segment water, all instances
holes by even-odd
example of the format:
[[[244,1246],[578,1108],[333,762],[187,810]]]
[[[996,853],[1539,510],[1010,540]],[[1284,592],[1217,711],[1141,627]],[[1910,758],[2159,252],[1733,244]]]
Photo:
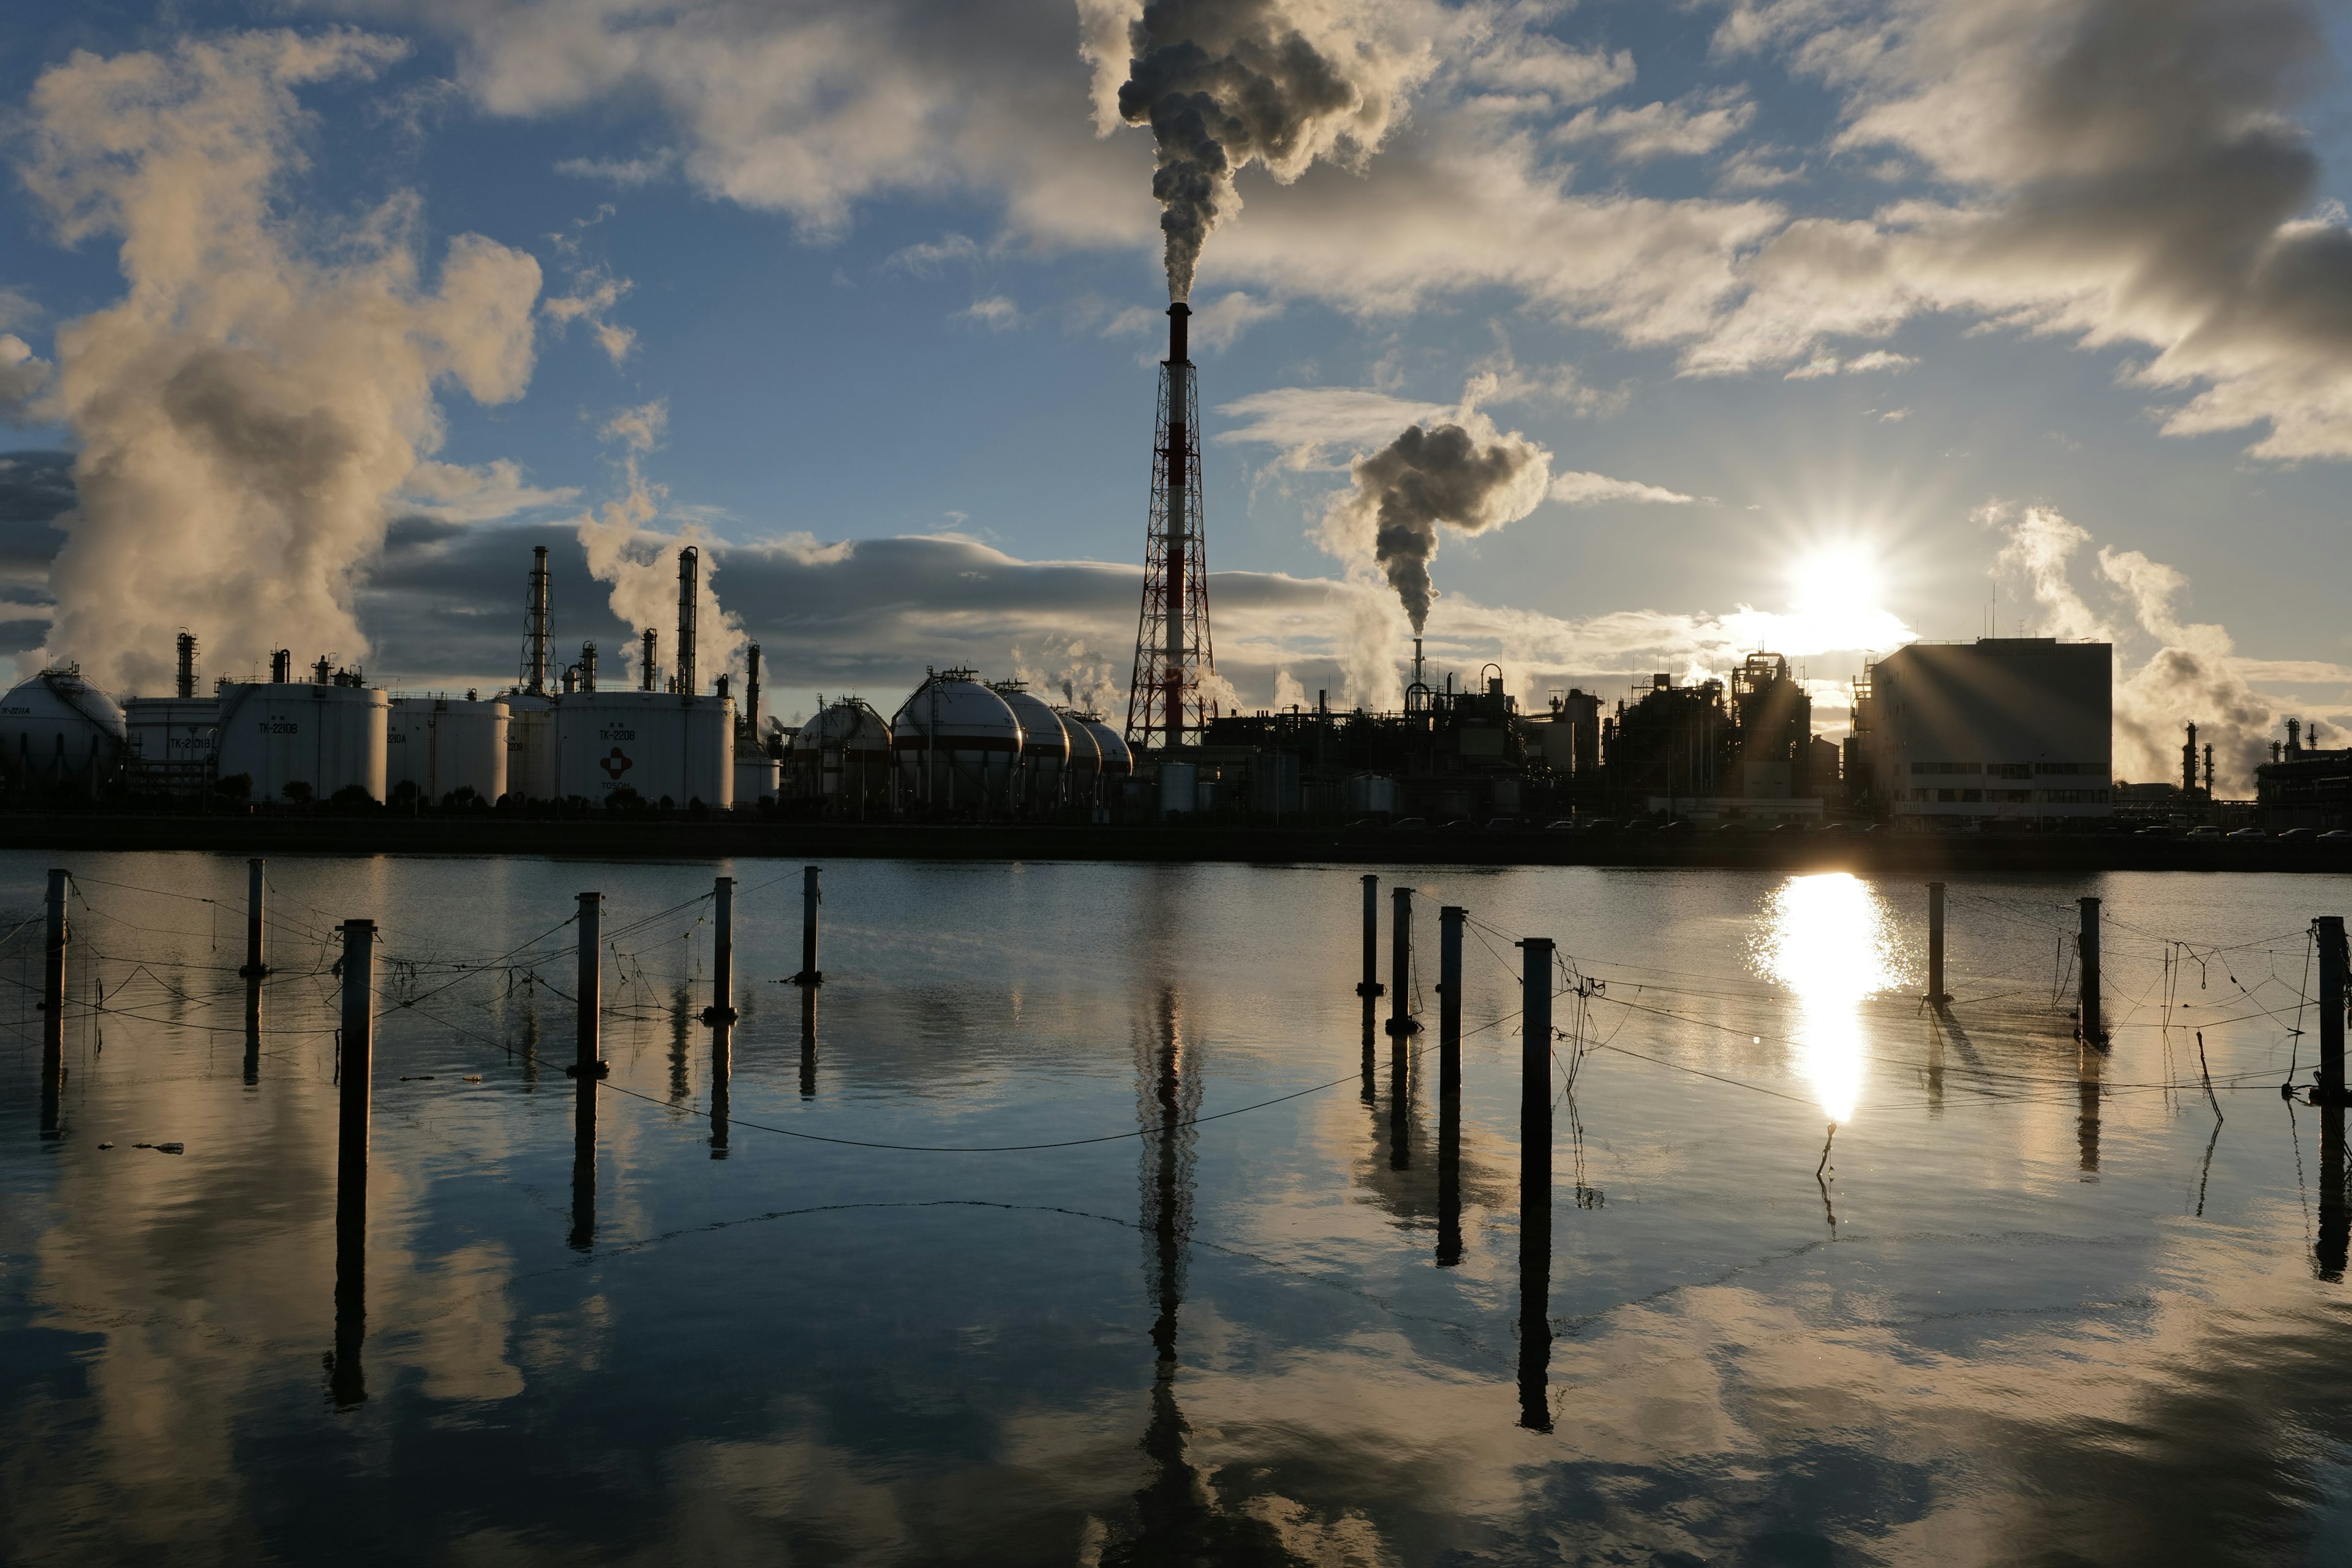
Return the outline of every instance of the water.
[[[2343,1143],[2275,1086],[2310,1060],[2306,921],[2352,906],[2344,879],[2148,875],[1952,886],[1948,1024],[1923,1013],[1926,895],[1915,884],[1711,872],[1391,868],[1421,892],[1419,998],[1433,1032],[1437,903],[1471,909],[1458,1164],[1444,1170],[1433,1036],[1396,1104],[1388,1038],[1364,1054],[1355,868],[845,863],[826,868],[824,984],[803,1037],[797,868],[447,859],[282,860],[259,1050],[248,1057],[241,963],[245,863],[199,856],[80,856],[59,1131],[40,1132],[37,923],[1,945],[0,1194],[0,1557],[9,1562],[1585,1563],[2338,1563],[2352,1555],[2352,1323],[2341,1271]],[[383,991],[361,1300],[337,1317],[334,919],[380,922]],[[1522,1257],[1517,932],[1553,936],[1563,955],[1558,1045],[1549,1256]],[[606,893],[604,1057],[593,1164],[575,1186],[572,910],[588,888]],[[2111,1053],[2079,1052],[2067,1012],[2073,899],[2104,896]],[[708,996],[709,883],[739,877],[739,1024],[719,1110]],[[42,858],[0,857],[0,933],[38,912]],[[2198,1030],[2225,1122],[2200,1085]]]

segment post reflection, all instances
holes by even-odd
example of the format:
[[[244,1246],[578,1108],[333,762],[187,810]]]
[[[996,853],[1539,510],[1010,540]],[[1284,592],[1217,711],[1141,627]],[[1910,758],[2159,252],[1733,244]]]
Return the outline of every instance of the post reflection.
[[[2345,1106],[2331,1102],[2321,1108],[2320,1158],[2317,1236],[2315,1244],[2315,1272],[2323,1282],[2341,1283],[2347,1266],[2347,1249],[2352,1249],[2352,1192],[2347,1192],[2347,1152],[2345,1132]]]
[[[366,1197],[363,1175],[359,1181],[340,1183],[337,1194],[333,1350],[325,1357],[330,1401],[338,1409],[349,1409],[367,1400],[362,1356],[365,1331],[365,1257]]]
[[[801,1040],[799,1091],[803,1100],[814,1098],[817,1092],[817,987],[805,986],[801,989]]]
[[[731,1026],[721,1015],[712,1024],[712,1057],[710,1106],[710,1159],[717,1160],[728,1158],[729,1089],[731,1074]]]
[[[1851,1120],[1862,1095],[1865,1046],[1860,1003],[1901,984],[1896,939],[1890,914],[1875,891],[1849,872],[1791,877],[1770,895],[1751,946],[1750,962],[1760,973],[1790,991],[1798,1003],[1799,1067],[1822,1110],[1835,1123]]]
[[[593,1251],[596,1220],[596,1100],[595,1075],[584,1071],[578,1075],[575,1095],[575,1145],[572,1184],[572,1212],[568,1243],[575,1251]]]
[[[1391,1170],[1403,1171],[1411,1169],[1411,1061],[1409,1036],[1400,1035],[1392,1040],[1389,1090],[1390,1103],[1390,1162]]]
[[[246,1047],[243,1063],[243,1082],[248,1086],[257,1085],[259,1078],[260,1041],[262,1030],[262,1000],[261,981],[257,977],[248,980],[247,984],[245,1016]]]
[[[2096,1176],[2100,1167],[2100,1104],[2103,1091],[2101,1075],[2104,1054],[2094,1047],[2078,1046],[2078,1168],[2084,1175]]]
[[[1460,1100],[1458,1086],[1441,1090],[1438,1148],[1438,1232],[1435,1260],[1439,1267],[1457,1267],[1464,1258],[1461,1222],[1461,1151]]]

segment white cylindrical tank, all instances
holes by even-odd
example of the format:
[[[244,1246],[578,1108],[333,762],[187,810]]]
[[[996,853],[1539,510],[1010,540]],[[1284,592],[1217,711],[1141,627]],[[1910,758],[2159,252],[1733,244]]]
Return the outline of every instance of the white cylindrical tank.
[[[734,800],[734,705],[731,698],[658,692],[602,690],[568,696],[554,706],[558,787],[564,797],[580,796],[601,805],[625,787],[650,805],[667,799],[680,808],[698,801],[707,807],[727,809]]]
[[[211,781],[216,758],[219,704],[217,698],[131,698],[123,705],[127,739],[126,760],[134,787],[174,793],[202,791]]]
[[[305,785],[313,798],[322,801],[355,785],[379,803],[385,798],[388,698],[383,689],[345,685],[290,683],[225,684],[219,689],[218,773],[224,779],[242,774],[251,781],[250,798],[257,802],[284,798],[288,784]]]
[[[931,672],[894,717],[890,725],[904,799],[914,811],[930,813],[992,812],[1006,805],[1023,740],[1022,725],[1003,698],[977,681],[970,668]]]
[[[506,791],[524,800],[551,800],[560,798],[557,730],[553,699],[516,689],[505,694],[509,718],[506,734]]]
[[[1005,702],[1021,726],[1023,739],[1016,791],[1021,805],[1029,810],[1047,809],[1061,804],[1065,775],[1071,756],[1071,743],[1063,722],[1052,708],[1018,681],[992,682],[989,687]]]
[[[393,698],[387,714],[387,789],[396,791],[404,783],[413,784],[425,804],[440,804],[461,788],[468,788],[485,804],[496,803],[508,790],[511,721],[507,699],[495,697],[486,700],[425,697]]]
[[[1197,809],[1198,771],[1196,763],[1167,762],[1160,765],[1157,777],[1160,812],[1164,816],[1192,813]]]
[[[829,813],[859,816],[887,807],[893,736],[890,727],[870,705],[855,697],[843,697],[824,706],[798,730],[792,742],[788,769],[791,792],[796,799],[823,801]]]
[[[125,743],[126,728],[122,712],[109,696],[81,679],[78,668],[69,666],[45,670],[12,689],[0,702],[0,765],[21,783],[31,785],[62,783],[93,783],[115,765]]]
[[[732,804],[739,805],[751,805],[762,798],[773,798],[779,792],[779,763],[776,759],[759,753],[738,753],[734,760]]]
[[[1089,806],[1099,804],[1101,763],[1101,748],[1091,729],[1069,710],[1056,709],[1056,716],[1060,719],[1070,747],[1066,771],[1066,799],[1071,805]]]

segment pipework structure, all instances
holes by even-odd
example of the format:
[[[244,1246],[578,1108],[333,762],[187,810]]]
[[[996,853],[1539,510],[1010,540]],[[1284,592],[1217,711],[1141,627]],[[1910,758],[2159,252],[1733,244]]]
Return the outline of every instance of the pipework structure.
[[[1207,598],[1196,388],[1188,343],[1189,305],[1180,301],[1170,306],[1170,353],[1161,366],[1145,571],[1125,738],[1131,749],[1180,747],[1202,731],[1220,710],[1205,694],[1202,679],[1214,670]]]
[[[551,637],[548,547],[534,546],[534,560],[530,580],[522,677],[523,691],[533,696],[547,696]]]
[[[698,691],[696,666],[696,616],[698,593],[698,548],[689,545],[681,549],[678,555],[677,643],[676,656],[676,693],[691,697]]]

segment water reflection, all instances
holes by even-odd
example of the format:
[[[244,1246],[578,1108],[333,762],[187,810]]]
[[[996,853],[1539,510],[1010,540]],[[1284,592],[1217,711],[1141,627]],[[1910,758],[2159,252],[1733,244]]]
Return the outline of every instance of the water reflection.
[[[1799,1003],[1800,1066],[1820,1105],[1833,1122],[1852,1119],[1864,1082],[1864,1039],[1859,1004],[1902,984],[1898,942],[1890,914],[1875,890],[1849,872],[1791,877],[1767,898],[1761,927],[1751,941],[1750,963],[1759,973],[1789,990]]]

